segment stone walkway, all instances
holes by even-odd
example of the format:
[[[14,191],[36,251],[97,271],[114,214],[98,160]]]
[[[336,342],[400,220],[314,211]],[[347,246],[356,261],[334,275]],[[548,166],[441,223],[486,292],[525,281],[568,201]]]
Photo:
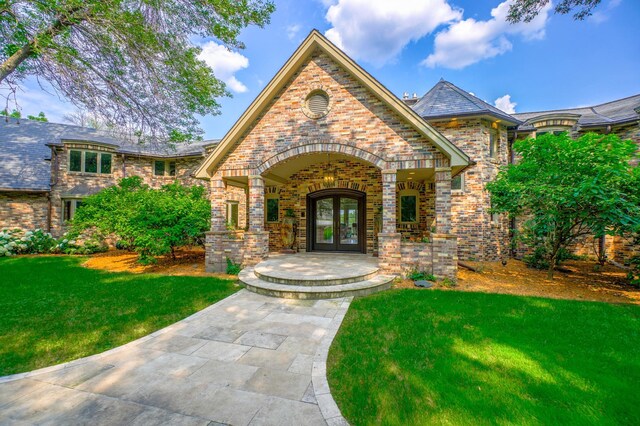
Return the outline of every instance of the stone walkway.
[[[151,335],[105,353],[42,370],[0,379],[0,424],[50,424],[213,425],[217,424],[250,425],[329,425],[346,424],[330,394],[325,372],[328,349],[349,306],[349,298],[322,300],[288,300],[266,297],[242,290],[237,293],[184,320]]]

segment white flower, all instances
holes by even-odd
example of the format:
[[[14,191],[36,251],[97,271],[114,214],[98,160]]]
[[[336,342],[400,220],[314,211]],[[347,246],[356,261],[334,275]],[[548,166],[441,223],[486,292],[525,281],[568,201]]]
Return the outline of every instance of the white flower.
[[[63,239],[62,243],[66,244],[67,242],[68,244],[68,239]]]
[[[72,240],[70,241],[69,242],[70,245],[75,245],[76,243],[76,241],[74,240]]]

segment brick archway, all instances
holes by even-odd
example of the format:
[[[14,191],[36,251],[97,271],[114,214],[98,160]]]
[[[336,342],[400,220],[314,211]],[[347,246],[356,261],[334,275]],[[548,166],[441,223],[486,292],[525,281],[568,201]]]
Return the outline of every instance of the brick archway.
[[[387,161],[383,158],[377,155],[357,147],[349,143],[325,142],[303,142],[291,146],[277,153],[269,158],[257,167],[257,172],[261,175],[281,162],[303,155],[314,154],[337,153],[354,157],[374,166],[379,169],[383,170],[387,168]]]

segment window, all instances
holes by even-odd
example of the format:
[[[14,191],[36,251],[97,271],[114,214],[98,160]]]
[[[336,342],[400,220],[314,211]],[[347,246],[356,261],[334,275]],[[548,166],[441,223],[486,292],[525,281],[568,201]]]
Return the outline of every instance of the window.
[[[463,175],[462,173],[452,178],[451,189],[454,190],[463,190]]]
[[[78,172],[82,171],[81,167],[82,159],[82,151],[72,150],[70,151],[69,164],[69,171]]]
[[[267,222],[279,222],[279,198],[267,198],[266,203],[266,218]]]
[[[154,163],[154,176],[176,176],[176,161],[155,160]]]
[[[400,216],[401,222],[417,222],[417,216],[418,218],[417,210],[418,206],[417,199],[417,195],[401,195],[400,200]]]
[[[491,213],[490,216],[490,222],[493,224],[499,224],[500,216],[498,213]]]
[[[72,199],[70,200],[63,200],[63,218],[64,222],[72,220],[77,210],[82,204],[81,200]]]
[[[112,170],[112,154],[92,151],[70,150],[69,153],[69,171],[74,172],[81,172],[95,174],[99,173],[102,174],[111,174]]]
[[[497,130],[490,130],[490,157],[493,158],[498,158],[499,154],[499,136]]]
[[[232,225],[234,228],[238,226],[239,220],[239,203],[236,201],[227,201],[226,221],[228,225]]]

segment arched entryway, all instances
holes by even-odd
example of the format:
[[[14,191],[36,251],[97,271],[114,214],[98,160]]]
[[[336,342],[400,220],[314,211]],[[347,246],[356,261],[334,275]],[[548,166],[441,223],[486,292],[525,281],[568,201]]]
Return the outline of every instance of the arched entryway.
[[[307,251],[366,252],[366,194],[360,191],[348,189],[326,189],[307,194],[307,242],[308,240]]]

